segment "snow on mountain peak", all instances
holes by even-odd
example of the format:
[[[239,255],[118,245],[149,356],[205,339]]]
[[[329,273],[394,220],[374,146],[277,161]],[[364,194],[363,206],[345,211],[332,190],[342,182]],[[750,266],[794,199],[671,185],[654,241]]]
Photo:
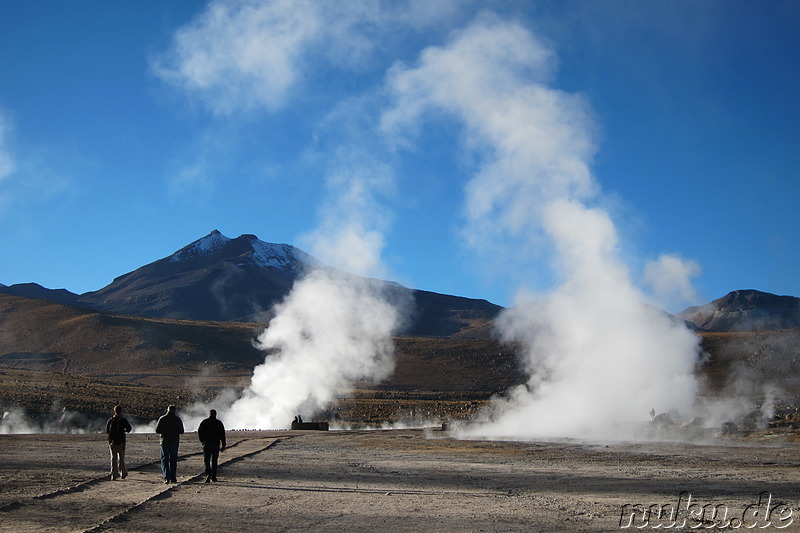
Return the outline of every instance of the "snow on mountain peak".
[[[290,245],[267,243],[260,240],[254,235],[244,234],[235,239],[231,239],[214,230],[208,235],[186,246],[169,257],[168,262],[173,263],[203,257],[211,256],[218,253],[227,246],[233,243],[240,243],[237,247],[229,252],[239,256],[239,261],[250,261],[261,268],[273,268],[290,271],[303,275],[310,269],[321,268],[325,266],[313,257]],[[242,245],[249,247],[253,252],[243,250]]]
[[[256,263],[263,267],[271,267],[295,271],[302,274],[304,267],[315,267],[319,266],[317,261],[310,256],[292,246],[284,244],[276,244],[266,243],[255,238],[253,238],[250,243],[253,249],[253,258]]]
[[[199,256],[212,254],[220,249],[231,240],[223,235],[217,230],[213,230],[210,234],[198,240],[183,248],[171,256],[169,262],[177,262]]]

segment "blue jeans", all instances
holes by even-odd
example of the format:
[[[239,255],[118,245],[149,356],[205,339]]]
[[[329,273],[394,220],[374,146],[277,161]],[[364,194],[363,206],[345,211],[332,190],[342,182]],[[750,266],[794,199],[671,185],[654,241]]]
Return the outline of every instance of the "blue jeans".
[[[176,477],[178,450],[179,442],[175,442],[173,443],[161,443],[161,466],[164,479],[168,481],[177,482]]]

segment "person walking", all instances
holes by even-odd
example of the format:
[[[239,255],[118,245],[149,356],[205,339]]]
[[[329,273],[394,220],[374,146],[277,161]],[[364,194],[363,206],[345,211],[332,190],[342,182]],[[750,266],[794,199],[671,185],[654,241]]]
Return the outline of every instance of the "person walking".
[[[169,405],[166,413],[158,419],[155,431],[160,435],[161,461],[161,466],[165,484],[172,483],[177,483],[176,473],[177,467],[177,460],[180,435],[184,433],[184,428],[182,420],[176,415],[176,405]]]
[[[198,427],[198,437],[203,446],[206,478],[205,482],[217,482],[217,470],[219,453],[226,448],[225,428],[221,420],[217,419],[217,411],[212,408],[209,412],[209,417],[203,420]]]
[[[121,477],[124,480],[127,476],[127,470],[125,464],[125,456],[126,434],[131,432],[132,428],[126,418],[122,416],[122,407],[118,405],[113,408],[113,415],[107,422],[106,429],[111,457],[111,480],[116,480]]]

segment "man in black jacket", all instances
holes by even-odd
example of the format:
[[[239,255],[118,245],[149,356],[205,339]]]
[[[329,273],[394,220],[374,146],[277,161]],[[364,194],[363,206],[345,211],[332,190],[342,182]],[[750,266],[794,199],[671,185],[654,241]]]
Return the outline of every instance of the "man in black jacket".
[[[226,445],[225,430],[222,421],[216,418],[216,410],[211,409],[209,413],[209,417],[201,422],[198,428],[198,436],[203,446],[206,478],[205,482],[213,481],[217,482],[217,471],[218,459],[220,451],[225,449]]]
[[[127,470],[125,464],[125,455],[126,433],[130,432],[132,428],[128,421],[122,415],[122,408],[118,405],[113,408],[113,415],[107,422],[106,430],[108,437],[109,446],[111,457],[111,481],[120,478],[127,478]]]
[[[161,458],[161,465],[164,478],[164,483],[177,483],[176,474],[178,449],[179,445],[180,435],[184,433],[184,427],[182,421],[176,414],[176,405],[170,405],[167,410],[167,413],[159,418],[155,430],[160,436]]]

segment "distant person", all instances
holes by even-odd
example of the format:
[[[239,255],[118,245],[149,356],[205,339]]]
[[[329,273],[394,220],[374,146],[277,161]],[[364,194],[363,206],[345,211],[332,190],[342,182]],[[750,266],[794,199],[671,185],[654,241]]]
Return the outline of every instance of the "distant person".
[[[216,410],[211,409],[208,417],[201,422],[197,430],[199,439],[203,446],[206,478],[205,482],[217,482],[217,470],[219,453],[226,448],[225,428],[221,420],[216,418],[217,414]]]
[[[172,483],[177,483],[176,475],[178,451],[180,435],[184,433],[184,429],[182,421],[176,414],[176,406],[170,405],[167,410],[167,413],[159,418],[155,430],[160,436],[161,460],[161,466],[165,484]]]
[[[113,408],[113,415],[107,422],[106,429],[111,457],[111,480],[116,480],[121,477],[124,480],[127,476],[127,470],[125,464],[125,456],[126,434],[131,432],[132,428],[126,418],[122,416],[122,407],[118,405]]]

